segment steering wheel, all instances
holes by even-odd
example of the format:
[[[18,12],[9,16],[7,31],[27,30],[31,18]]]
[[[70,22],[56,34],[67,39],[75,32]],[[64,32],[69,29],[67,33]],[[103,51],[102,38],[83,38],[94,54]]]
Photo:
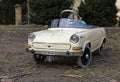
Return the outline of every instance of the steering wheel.
[[[71,13],[69,16],[69,17],[68,21],[66,18],[64,21],[70,24],[74,24],[78,22],[80,19],[80,17],[78,13],[74,10],[66,9],[67,10],[63,10],[60,14],[60,18],[63,18],[63,14],[67,13]],[[69,19],[75,19],[74,20],[76,21],[69,21]]]

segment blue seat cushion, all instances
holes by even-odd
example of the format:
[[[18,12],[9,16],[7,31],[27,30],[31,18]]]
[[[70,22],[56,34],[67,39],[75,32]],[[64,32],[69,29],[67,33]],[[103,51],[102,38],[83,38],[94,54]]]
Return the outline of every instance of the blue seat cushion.
[[[86,21],[81,20],[73,19],[61,18],[63,19],[54,19],[51,24],[51,27],[58,27],[71,28],[95,28],[95,26],[93,25],[88,25],[84,22]]]

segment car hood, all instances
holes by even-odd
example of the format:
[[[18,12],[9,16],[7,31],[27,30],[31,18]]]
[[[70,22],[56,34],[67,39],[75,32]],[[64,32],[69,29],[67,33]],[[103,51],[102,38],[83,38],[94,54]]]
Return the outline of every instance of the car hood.
[[[83,32],[84,32],[88,29],[81,29],[67,28],[51,28],[47,30],[37,31],[39,32],[35,32],[33,33],[37,36],[36,37],[33,42],[38,42],[51,43],[69,43],[69,41],[72,35],[75,34]]]

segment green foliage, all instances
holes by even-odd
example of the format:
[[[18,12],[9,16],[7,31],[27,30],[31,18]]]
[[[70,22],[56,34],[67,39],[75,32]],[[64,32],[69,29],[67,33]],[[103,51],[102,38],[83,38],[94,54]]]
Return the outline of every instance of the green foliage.
[[[26,1],[24,0],[0,0],[0,24],[15,24],[15,4],[21,4]],[[24,5],[25,5],[25,4],[24,3]]]
[[[85,0],[86,2],[86,4],[81,3],[83,4],[79,7],[79,13],[82,18],[88,23],[86,24],[92,24],[102,26],[111,26],[115,25],[117,21],[116,18],[117,8],[116,10],[115,4],[116,0]],[[69,9],[71,5],[73,0],[29,0],[30,4],[30,22],[36,24],[45,24],[50,25],[51,20],[55,18],[59,18],[59,14],[62,10],[67,9]],[[27,4],[26,0],[0,0],[0,24],[15,24],[15,4],[21,4],[22,6],[22,14],[23,18],[22,21],[27,21]],[[120,22],[119,23],[120,25]]]
[[[119,27],[120,25],[120,18],[119,16],[118,25]]]
[[[37,24],[45,24],[50,25],[51,20],[55,18],[59,18],[59,14],[62,10],[70,8],[71,4],[72,4],[72,0],[30,0],[31,15],[31,22]]]
[[[15,15],[14,12],[15,14],[14,10],[10,10],[15,8],[14,7],[13,3],[9,0],[2,0],[0,3],[0,24],[13,24],[14,23],[14,19],[13,14],[15,17]]]
[[[83,4],[79,7],[79,11],[80,15],[83,19],[84,20],[89,24],[92,24],[102,26],[111,26],[115,25],[117,21],[116,18],[117,8],[116,10],[115,4],[116,0],[85,0],[86,2],[86,4],[81,3]]]

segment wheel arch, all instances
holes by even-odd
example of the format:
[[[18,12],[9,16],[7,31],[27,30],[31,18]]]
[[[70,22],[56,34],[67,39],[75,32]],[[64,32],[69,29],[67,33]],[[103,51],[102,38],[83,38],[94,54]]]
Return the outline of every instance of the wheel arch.
[[[100,45],[98,47],[100,48],[102,44],[105,44],[106,42],[106,38],[104,38],[106,37],[102,38]]]
[[[103,43],[106,43],[106,38],[104,37],[101,41],[99,48]]]
[[[83,49],[84,52],[85,50],[86,46],[87,47],[91,48],[91,42],[90,41],[86,41],[84,44]]]
[[[104,36],[103,41],[103,43],[106,43],[106,38]]]

